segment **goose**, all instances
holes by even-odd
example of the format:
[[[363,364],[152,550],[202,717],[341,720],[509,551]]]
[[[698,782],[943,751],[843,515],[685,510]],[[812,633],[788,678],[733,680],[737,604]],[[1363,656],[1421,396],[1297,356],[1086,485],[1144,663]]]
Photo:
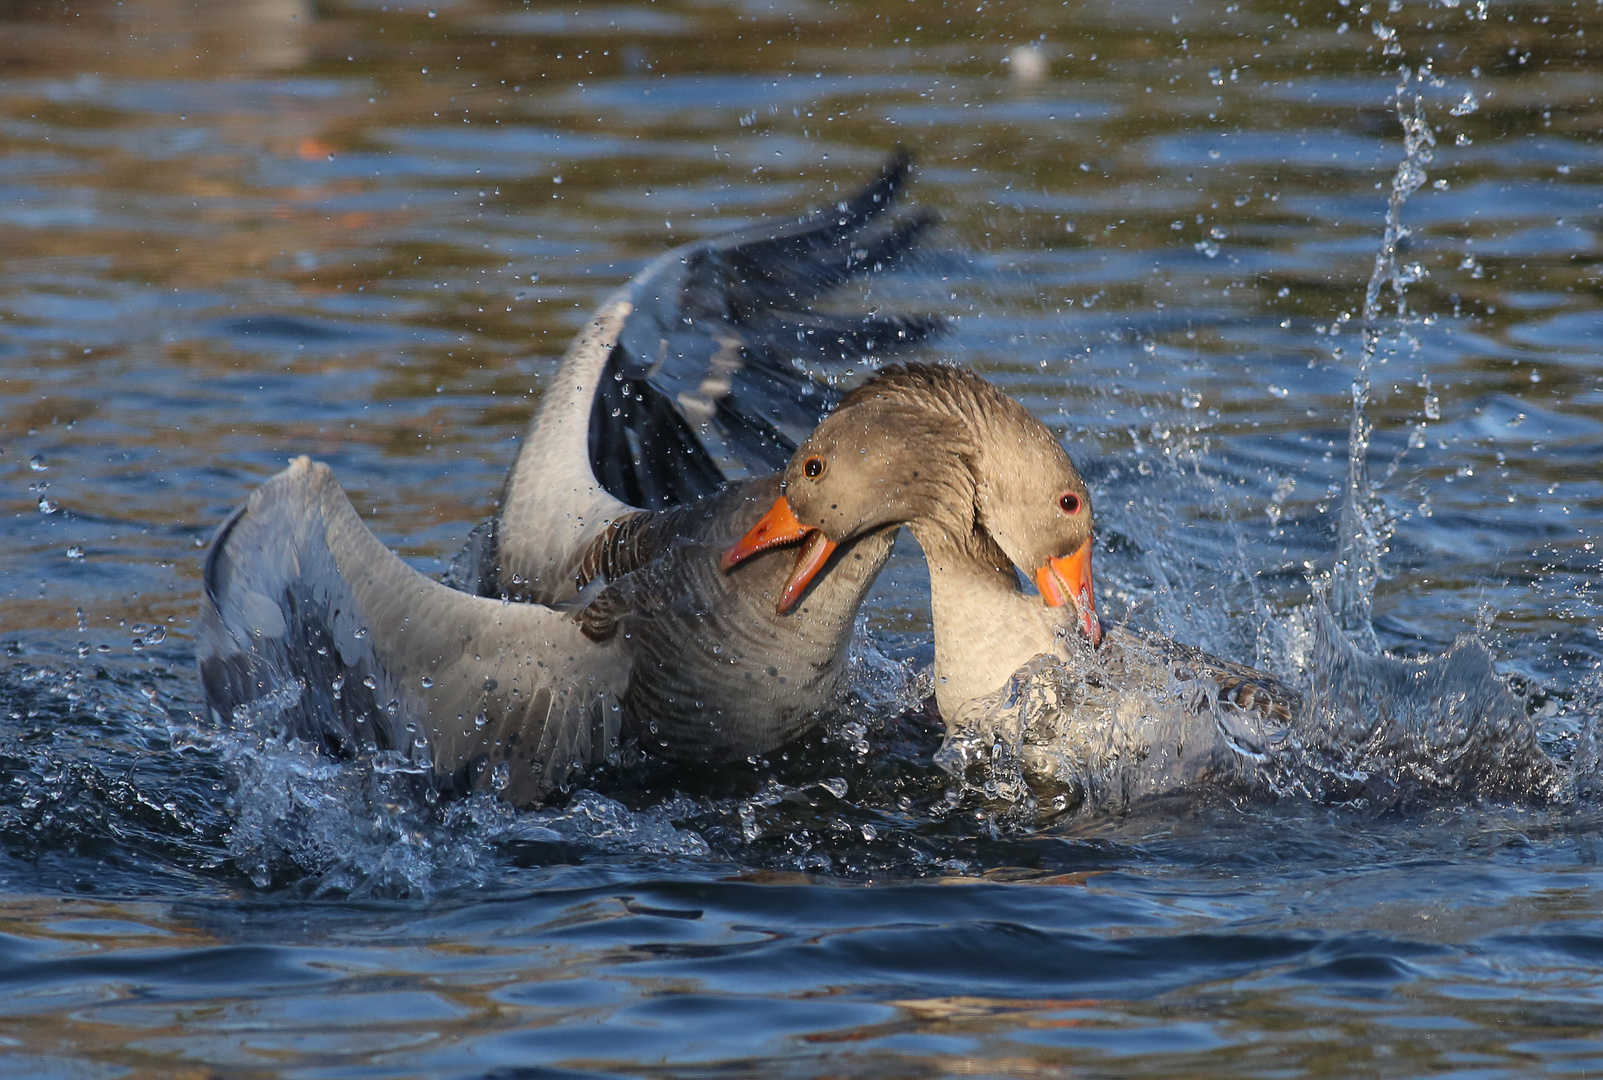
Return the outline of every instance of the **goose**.
[[[681,760],[717,762],[766,753],[814,725],[838,692],[857,609],[887,559],[895,530],[869,531],[831,550],[831,574],[784,614],[775,602],[792,569],[786,552],[759,558],[737,579],[720,572],[721,555],[779,495],[778,469],[840,394],[802,371],[809,362],[864,361],[915,347],[943,328],[935,316],[822,315],[812,305],[840,285],[896,267],[936,221],[928,211],[887,215],[910,173],[910,157],[898,152],[862,192],[777,227],[764,225],[675,249],[655,260],[603,304],[573,342],[548,386],[503,486],[499,514],[477,528],[441,582],[408,567],[365,527],[329,468],[302,456],[262,485],[218,527],[205,554],[197,650],[205,701],[218,722],[263,722],[339,757],[386,754],[387,767],[422,773],[446,793],[493,790],[519,806],[539,803],[589,769],[627,761],[635,746]]]
[[[1235,752],[1214,737],[1214,704],[1245,722],[1223,733],[1240,745],[1261,743],[1265,732],[1302,712],[1303,695],[1274,676],[1162,637],[1103,625],[1096,612],[1092,576],[1093,524],[1091,495],[1072,461],[1047,428],[1022,405],[976,374],[952,366],[908,364],[884,368],[845,397],[838,409],[801,443],[785,470],[779,496],[761,520],[723,555],[725,572],[739,573],[751,558],[797,543],[804,545],[775,605],[782,611],[806,603],[811,591],[827,581],[835,548],[904,524],[922,547],[929,567],[936,706],[950,729],[971,725],[1020,689],[1016,674],[1043,655],[1060,660],[1081,685],[1058,693],[1097,707],[1102,725],[1124,722],[1124,750],[1163,731],[1196,751],[1175,766],[1191,774],[1226,763]],[[1094,733],[1083,723],[1069,732],[1074,716],[1059,716],[1050,737],[1085,740]],[[1147,692],[1146,713],[1132,724],[1120,688]],[[1030,575],[1039,590],[1032,595],[1020,587],[1019,569]],[[1054,772],[1057,763],[1037,761],[1037,771]],[[1104,742],[1100,753],[1117,755],[1121,748]]]

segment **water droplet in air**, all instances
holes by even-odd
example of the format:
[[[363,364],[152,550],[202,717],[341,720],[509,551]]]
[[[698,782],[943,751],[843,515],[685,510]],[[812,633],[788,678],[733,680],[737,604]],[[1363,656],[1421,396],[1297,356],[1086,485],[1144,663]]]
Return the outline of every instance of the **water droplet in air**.
[[[848,784],[844,778],[834,777],[820,781],[818,785],[838,799],[844,799],[848,792]]]
[[[56,513],[59,509],[59,505],[56,501],[46,497],[41,497],[37,504],[39,512],[46,515]]]
[[[84,548],[79,545],[72,545],[67,548],[66,553],[67,558],[74,560],[80,560],[85,558],[86,553]]]
[[[510,767],[508,762],[502,760],[493,767],[491,774],[491,784],[494,790],[500,791],[506,788],[510,782]]]
[[[1042,50],[1033,45],[1024,45],[1014,49],[1006,59],[1010,66],[1010,73],[1013,79],[1022,84],[1033,84],[1043,81],[1049,74],[1047,58]]]
[[[373,675],[369,674],[362,679],[362,685],[368,689],[376,689],[377,685],[377,680]]]
[[[368,628],[364,626],[358,628],[354,633],[354,637],[358,639],[364,639],[368,634]]]
[[[35,455],[30,458],[28,463],[31,470],[37,472],[46,471],[49,467],[47,460],[41,455]]]
[[[421,686],[426,689],[433,687],[434,681],[428,675],[421,678]]]

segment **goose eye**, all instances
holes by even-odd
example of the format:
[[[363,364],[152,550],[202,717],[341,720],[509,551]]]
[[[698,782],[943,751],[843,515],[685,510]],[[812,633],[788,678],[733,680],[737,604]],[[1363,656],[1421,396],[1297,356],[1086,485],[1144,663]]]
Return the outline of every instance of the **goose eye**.
[[[824,462],[820,457],[814,456],[806,459],[803,465],[803,474],[809,479],[815,479],[822,475],[825,467]]]
[[[1069,492],[1062,495],[1059,500],[1059,506],[1065,514],[1074,515],[1080,511],[1082,503],[1080,497],[1075,493]]]

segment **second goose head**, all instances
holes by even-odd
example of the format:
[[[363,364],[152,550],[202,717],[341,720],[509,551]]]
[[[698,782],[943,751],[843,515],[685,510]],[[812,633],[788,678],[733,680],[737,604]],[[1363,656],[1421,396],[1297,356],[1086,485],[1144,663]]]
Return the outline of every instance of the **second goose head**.
[[[880,529],[908,524],[933,562],[932,548],[949,549],[974,562],[1009,561],[1032,577],[1046,606],[1073,606],[1080,626],[1094,644],[1101,642],[1091,577],[1092,516],[1089,492],[1074,465],[1048,429],[1018,403],[975,374],[949,366],[909,365],[885,369],[849,395],[797,450],[786,468],[782,493],[772,509],[723,557],[726,570],[760,550],[801,542],[803,549],[778,601],[781,612],[794,605],[842,541]]]

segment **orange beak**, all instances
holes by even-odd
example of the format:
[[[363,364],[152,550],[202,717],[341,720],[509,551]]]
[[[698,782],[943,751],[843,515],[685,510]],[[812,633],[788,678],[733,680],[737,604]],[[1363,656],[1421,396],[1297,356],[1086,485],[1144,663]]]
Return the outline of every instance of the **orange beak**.
[[[721,560],[721,568],[725,573],[752,556],[773,548],[801,542],[803,546],[796,563],[782,590],[776,609],[781,615],[791,610],[834,552],[838,544],[827,539],[818,528],[802,524],[795,516],[785,498],[781,495],[770,510],[735,544],[726,551]]]
[[[1069,555],[1051,559],[1035,571],[1036,582],[1043,599],[1048,606],[1059,607],[1072,601],[1079,615],[1082,628],[1094,647],[1100,645],[1103,633],[1095,611],[1091,568],[1093,542],[1089,537],[1078,549]]]

